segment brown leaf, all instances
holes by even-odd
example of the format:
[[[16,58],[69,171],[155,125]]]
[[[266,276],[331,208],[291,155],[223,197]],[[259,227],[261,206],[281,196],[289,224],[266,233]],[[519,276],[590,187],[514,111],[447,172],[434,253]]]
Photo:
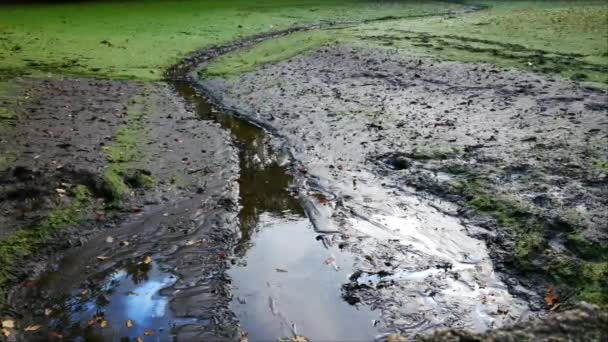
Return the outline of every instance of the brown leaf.
[[[152,262],[152,258],[149,256],[145,256],[143,259],[143,263],[146,264],[150,264]]]
[[[52,338],[58,339],[62,339],[64,338],[63,334],[60,333],[55,331],[53,331],[49,333],[49,336]]]
[[[0,331],[2,336],[8,337],[9,335],[10,337],[11,331],[6,328],[2,328]]]
[[[32,332],[40,330],[43,327],[40,325],[30,325],[23,329],[27,332]]]
[[[128,328],[132,328],[134,325],[133,321],[129,319],[129,320],[126,321],[126,327]]]
[[[546,292],[544,299],[547,306],[551,307],[557,304],[558,302],[558,296],[557,296],[553,287],[550,287]]]

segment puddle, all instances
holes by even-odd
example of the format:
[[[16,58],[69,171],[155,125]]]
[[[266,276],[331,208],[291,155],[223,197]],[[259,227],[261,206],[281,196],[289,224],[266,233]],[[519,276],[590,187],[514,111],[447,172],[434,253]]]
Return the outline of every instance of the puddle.
[[[263,214],[256,228],[257,233],[253,245],[239,263],[228,272],[234,283],[232,308],[241,322],[241,327],[252,341],[269,340],[296,335],[303,335],[312,340],[372,340],[377,333],[373,324],[379,317],[365,306],[358,307],[349,305],[341,296],[341,285],[347,281],[354,261],[351,255],[342,252],[336,247],[326,249],[320,241],[315,240],[316,235],[310,222],[305,218],[289,215],[280,216]]]
[[[147,336],[156,340],[171,340],[173,326],[188,323],[188,320],[174,318],[168,306],[168,298],[158,294],[161,290],[174,284],[177,278],[169,273],[163,271],[157,263],[146,264],[142,262],[135,262],[119,268],[117,270],[99,274],[89,278],[85,285],[56,300],[55,304],[45,309],[45,313],[48,317],[48,322],[45,327],[48,331],[49,338],[68,336],[74,341],[121,341]]]
[[[289,190],[294,182],[286,166],[282,165],[268,148],[267,137],[262,129],[241,119],[217,111],[186,82],[175,82],[174,84],[180,95],[188,100],[199,117],[203,119],[214,120],[230,131],[239,149],[240,169],[239,188],[241,209],[239,215],[241,235],[235,251],[237,259],[236,264],[229,272],[233,287],[233,297],[231,308],[251,341],[266,340],[276,340],[281,337],[292,337],[300,334],[315,340],[335,340],[372,339],[377,333],[373,323],[379,316],[368,309],[349,305],[341,296],[341,286],[348,280],[354,260],[349,254],[340,252],[337,247],[327,249],[317,237],[300,204]]]

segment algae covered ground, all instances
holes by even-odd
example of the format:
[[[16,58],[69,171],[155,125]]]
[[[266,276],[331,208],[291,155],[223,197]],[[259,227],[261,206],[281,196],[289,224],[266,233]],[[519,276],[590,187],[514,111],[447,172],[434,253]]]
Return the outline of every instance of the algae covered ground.
[[[184,1],[146,1],[74,3],[46,5],[25,5],[3,6],[0,16],[0,74],[29,72],[33,70],[117,78],[160,79],[167,68],[181,59],[188,53],[207,46],[224,43],[255,34],[295,26],[332,22],[357,22],[369,19],[443,13],[461,5],[435,1],[374,2],[359,0],[291,0],[287,1],[275,0],[252,1],[188,0]]]
[[[339,42],[360,46],[376,46],[407,55],[432,56],[441,60],[493,63],[503,67],[520,69],[559,75],[581,81],[589,81],[608,84],[608,5],[602,1],[482,1],[474,3],[487,8],[472,13],[403,20],[392,20],[376,22],[336,31],[315,31],[283,38],[277,42],[261,44],[250,50],[220,59],[206,71],[211,75],[235,74],[245,70],[251,70],[257,65],[277,61],[317,46]]]

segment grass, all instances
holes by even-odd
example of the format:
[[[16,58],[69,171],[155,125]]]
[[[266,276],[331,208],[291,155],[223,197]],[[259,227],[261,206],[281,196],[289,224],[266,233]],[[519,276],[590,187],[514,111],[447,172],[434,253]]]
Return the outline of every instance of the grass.
[[[513,261],[518,271],[540,274],[550,283],[574,292],[577,299],[599,304],[608,305],[608,247],[590,242],[581,236],[576,227],[571,227],[571,231],[566,236],[566,246],[570,252],[555,252],[549,245],[549,236],[556,234],[532,208],[512,199],[487,191],[488,188],[478,181],[469,179],[461,182],[453,191],[460,194],[465,200],[464,205],[476,211],[480,214],[492,217],[500,228],[505,229],[512,237],[515,243],[513,249]]]
[[[339,30],[323,31],[317,30],[295,34],[259,44],[251,49],[230,54],[216,60],[201,75],[205,77],[219,76],[223,78],[252,70],[262,65],[281,61],[329,43],[343,43],[358,46],[387,48],[409,55],[431,56],[444,60],[492,63],[502,67],[523,69],[543,73],[556,74],[579,81],[590,81],[608,85],[608,5],[601,1],[554,2],[542,1],[482,1],[488,8],[481,11],[463,15],[414,18],[373,22]]]
[[[129,194],[131,189],[125,180],[134,168],[136,162],[142,160],[143,154],[140,148],[145,138],[145,127],[144,123],[145,115],[145,103],[142,97],[136,96],[127,109],[127,123],[120,127],[116,134],[114,143],[106,149],[108,161],[108,166],[104,173],[104,179],[107,183],[112,193],[112,196],[115,201],[119,201],[125,198]],[[140,183],[144,185],[154,183],[153,179],[149,176],[143,175]]]
[[[47,239],[53,234],[68,226],[77,224],[81,221],[84,209],[88,207],[92,202],[90,193],[86,187],[82,185],[77,185],[73,191],[71,201],[68,206],[57,205],[42,222],[34,226],[19,231],[0,242],[0,307],[3,303],[5,295],[4,290],[10,283],[16,280],[14,276],[14,268],[19,260],[32,256],[39,250]]]
[[[322,45],[336,42],[337,40],[333,32],[329,31],[315,31],[313,32],[301,32],[260,43],[249,49],[235,53],[223,56],[217,59],[205,69],[200,72],[201,77],[229,77],[253,70],[263,65],[276,63],[290,58],[316,48]]]
[[[4,5],[0,11],[0,74],[10,75],[32,72],[36,70],[103,77],[148,80],[160,80],[165,69],[196,49],[216,44],[220,44],[257,33],[281,29],[296,25],[302,25],[330,21],[356,21],[389,16],[406,16],[441,12],[460,5],[435,1],[416,1],[382,2],[359,0],[263,0],[254,2],[242,0],[186,0],[182,1],[160,0],[145,0],[122,2],[89,2],[46,5]]]
[[[352,30],[359,44],[381,46],[413,54],[434,56],[441,59],[471,62],[488,62],[504,67],[512,67],[546,73],[558,74],[572,79],[608,83],[608,3],[601,1],[478,1],[489,6],[489,9],[465,15],[423,18],[413,21],[404,20],[374,23],[358,27]]]

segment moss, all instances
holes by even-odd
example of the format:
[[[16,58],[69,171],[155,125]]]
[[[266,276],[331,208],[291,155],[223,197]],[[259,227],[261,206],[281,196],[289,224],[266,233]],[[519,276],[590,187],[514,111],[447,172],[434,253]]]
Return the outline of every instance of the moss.
[[[317,31],[295,33],[287,36],[260,43],[249,49],[221,57],[215,60],[205,69],[198,74],[202,77],[224,77],[237,75],[257,68],[264,65],[277,63],[316,48],[322,45],[331,43],[336,41],[334,32],[315,30]]]
[[[475,13],[448,18],[442,17],[423,18],[415,21],[397,21],[374,23],[351,29],[357,38],[354,42],[358,44],[383,46],[390,41],[390,49],[410,54],[435,56],[440,59],[470,62],[489,62],[504,67],[510,67],[540,72],[555,73],[571,79],[604,83],[608,83],[608,41],[605,36],[608,31],[608,5],[603,1],[578,1],[574,2],[560,1],[481,1],[490,8]],[[484,25],[480,30],[480,23]]]
[[[127,176],[136,168],[136,163],[143,159],[143,153],[141,150],[141,145],[146,138],[144,121],[145,115],[145,103],[143,97],[135,97],[127,109],[127,123],[119,128],[116,134],[114,143],[106,149],[108,161],[108,165],[104,173],[104,179],[109,187],[117,206],[121,200],[126,198],[130,192],[130,188],[126,181]],[[145,179],[143,183],[153,183],[152,179]]]
[[[314,24],[325,21],[348,22],[392,16],[406,16],[443,12],[463,5],[434,1],[414,1],[384,2],[353,0],[264,0],[252,2],[245,0],[185,0],[181,1],[163,0],[146,1],[104,1],[83,3],[65,2],[48,5],[32,4],[3,6],[0,15],[1,30],[0,55],[3,69],[9,69],[12,74],[28,73],[34,70],[42,70],[91,76],[108,76],[115,78],[157,80],[162,78],[164,70],[194,50],[208,46],[221,44],[258,33],[287,28],[298,25]]]
[[[41,248],[43,244],[52,234],[57,232],[66,227],[77,224],[81,221],[84,215],[84,210],[92,204],[91,192],[83,185],[77,185],[72,191],[70,203],[66,206],[59,204],[48,215],[43,221],[36,225],[19,231],[1,241],[0,242],[0,305],[2,304],[5,295],[4,291],[11,282],[15,280],[15,270],[14,268],[19,260],[32,256]]]
[[[608,247],[605,243],[601,244],[597,242],[590,241],[586,239],[578,232],[575,232],[568,235],[566,239],[566,245],[569,249],[574,251],[578,256],[586,260],[591,260],[608,261]]]

